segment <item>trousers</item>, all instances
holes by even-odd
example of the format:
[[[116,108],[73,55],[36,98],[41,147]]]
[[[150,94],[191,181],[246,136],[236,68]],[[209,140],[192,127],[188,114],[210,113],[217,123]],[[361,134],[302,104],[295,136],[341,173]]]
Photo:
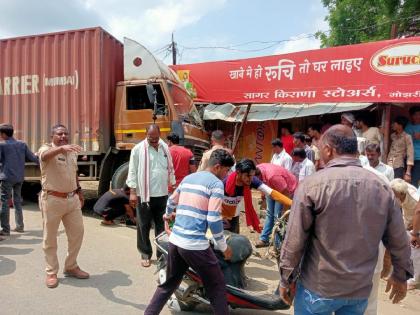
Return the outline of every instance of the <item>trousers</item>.
[[[151,259],[153,252],[150,239],[150,232],[153,221],[154,224],[155,236],[159,235],[160,233],[164,231],[164,226],[163,215],[165,212],[168,196],[163,196],[159,197],[150,197],[150,203],[141,203],[139,198],[138,203],[136,208],[137,216],[137,248],[141,255],[142,259]],[[160,255],[160,251],[157,254],[158,258]]]
[[[84,232],[83,219],[81,209],[81,204],[78,195],[67,198],[62,198],[49,195],[45,192],[41,192],[39,202],[40,207],[43,219],[43,247],[46,263],[46,270],[47,274],[57,274],[59,269],[59,264],[57,256],[57,236],[60,223],[63,222],[68,241],[68,248],[64,267],[64,271],[73,269],[78,267],[77,258],[79,252],[82,244]]]
[[[204,250],[185,250],[171,243],[169,245],[167,271],[166,281],[159,285],[144,313],[146,315],[154,315],[159,314],[165,304],[174,291],[178,288],[185,273],[190,267],[199,274],[203,283],[205,290],[215,314],[220,315],[225,315],[229,314],[226,294],[226,287],[223,274],[219,265],[218,259],[211,248]]]
[[[16,228],[24,228],[21,193],[22,183],[11,183],[7,181],[0,181],[0,194],[1,210],[0,217],[1,223],[1,227],[3,231],[9,233],[10,231],[10,210],[8,200],[13,196],[13,202],[15,210],[15,220]]]

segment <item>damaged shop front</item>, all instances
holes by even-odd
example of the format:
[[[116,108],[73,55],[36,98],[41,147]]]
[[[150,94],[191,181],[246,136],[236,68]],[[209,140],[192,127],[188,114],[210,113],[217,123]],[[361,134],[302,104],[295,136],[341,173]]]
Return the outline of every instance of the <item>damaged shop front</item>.
[[[219,129],[223,130],[227,137],[230,147],[234,148],[236,158],[247,157],[253,159],[258,163],[268,162],[271,159],[272,151],[271,141],[281,136],[281,126],[288,126],[292,132],[299,131],[305,132],[308,125],[312,123],[320,123],[323,119],[326,122],[339,123],[341,113],[350,111],[353,112],[365,110],[377,111],[378,107],[371,103],[339,103],[293,104],[261,104],[235,105],[229,103],[220,105],[210,104],[206,106],[204,113],[204,119],[208,128],[212,130]]]

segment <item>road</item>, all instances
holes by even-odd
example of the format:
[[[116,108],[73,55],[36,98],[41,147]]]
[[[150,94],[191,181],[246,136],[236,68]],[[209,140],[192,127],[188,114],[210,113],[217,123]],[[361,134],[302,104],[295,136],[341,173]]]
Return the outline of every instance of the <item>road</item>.
[[[60,285],[54,289],[47,289],[44,284],[44,258],[42,250],[42,219],[36,203],[26,203],[24,207],[25,234],[12,233],[9,239],[0,242],[0,281],[1,291],[0,314],[124,314],[142,314],[156,287],[155,266],[145,269],[139,266],[139,256],[136,249],[136,230],[122,225],[111,227],[104,227],[99,224],[100,220],[89,215],[84,216],[85,234],[83,245],[79,257],[79,265],[91,274],[91,279],[85,280],[64,278],[61,270],[59,274]],[[275,264],[269,260],[252,257],[251,262],[247,267],[247,274],[253,278],[255,286],[270,291],[277,280],[278,275]],[[383,293],[380,298],[380,314],[419,314],[420,307],[419,290],[410,294],[401,305],[391,305]],[[62,268],[66,252],[66,240],[63,228],[61,225],[59,239],[59,259]],[[234,310],[231,314],[240,314],[267,315],[273,312]],[[197,312],[191,312],[187,314],[209,314],[208,308]],[[174,314],[165,307],[161,314]],[[291,310],[275,314],[292,314]],[[13,209],[10,221],[14,222]],[[383,292],[384,284],[380,284]]]

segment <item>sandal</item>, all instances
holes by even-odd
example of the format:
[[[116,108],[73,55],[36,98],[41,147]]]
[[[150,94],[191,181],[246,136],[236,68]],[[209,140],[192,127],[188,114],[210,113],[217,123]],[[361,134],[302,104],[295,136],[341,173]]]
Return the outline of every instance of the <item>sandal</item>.
[[[416,289],[416,285],[414,284],[408,284],[407,286],[407,290],[415,290]]]
[[[145,259],[141,261],[141,263],[142,267],[147,268],[151,266],[151,262],[150,259]]]
[[[114,225],[115,224],[113,220],[108,220],[110,221],[106,220],[102,220],[104,221],[101,221],[101,225],[106,226]]]

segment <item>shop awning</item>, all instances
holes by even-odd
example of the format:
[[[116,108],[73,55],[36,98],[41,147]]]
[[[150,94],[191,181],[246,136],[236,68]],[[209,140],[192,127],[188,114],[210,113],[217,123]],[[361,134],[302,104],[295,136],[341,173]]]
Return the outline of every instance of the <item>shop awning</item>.
[[[214,103],[255,104],[284,104],[325,103],[363,102],[386,103],[420,103],[420,60],[419,56],[420,46],[420,36],[383,41],[371,42],[353,45],[333,47],[278,55],[264,56],[245,59],[230,60],[171,66],[176,72],[196,102]]]
[[[372,105],[372,103],[316,103],[314,104],[279,104],[275,105],[271,104],[258,104],[252,105],[247,117],[247,121],[257,121],[280,120],[302,117],[353,111],[364,109]],[[210,104],[206,106],[204,114],[204,120],[222,120],[230,122],[242,122],[247,109],[247,105],[242,105],[236,106],[230,103],[220,105]]]

